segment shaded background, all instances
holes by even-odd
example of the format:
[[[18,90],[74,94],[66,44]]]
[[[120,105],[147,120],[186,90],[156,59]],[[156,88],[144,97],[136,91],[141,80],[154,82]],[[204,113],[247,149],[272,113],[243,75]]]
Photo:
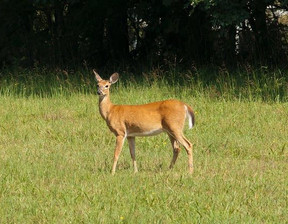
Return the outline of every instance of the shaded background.
[[[280,65],[285,67],[287,63],[288,47],[288,11],[287,0],[280,1],[266,0],[154,0],[147,1],[135,0],[49,0],[0,0],[0,66],[6,68],[11,66],[30,67],[40,66],[61,67],[74,67],[85,66],[98,68],[121,65],[133,66],[139,64],[148,66],[177,64],[186,67],[195,64],[223,64],[231,66],[236,66],[243,63]]]

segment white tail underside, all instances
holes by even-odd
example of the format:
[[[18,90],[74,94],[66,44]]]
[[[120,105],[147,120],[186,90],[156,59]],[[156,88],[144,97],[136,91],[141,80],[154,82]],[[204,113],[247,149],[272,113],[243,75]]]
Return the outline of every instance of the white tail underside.
[[[192,116],[190,114],[186,105],[185,104],[186,116],[188,120],[188,123],[189,129],[193,128]]]

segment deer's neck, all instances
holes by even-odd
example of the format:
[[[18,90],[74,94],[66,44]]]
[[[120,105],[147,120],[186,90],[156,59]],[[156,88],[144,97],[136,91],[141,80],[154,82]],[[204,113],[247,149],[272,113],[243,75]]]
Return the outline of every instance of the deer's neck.
[[[103,118],[104,119],[106,120],[111,109],[113,105],[111,101],[110,102],[110,98],[109,95],[105,95],[107,96],[100,96],[99,101],[99,109],[100,113]]]

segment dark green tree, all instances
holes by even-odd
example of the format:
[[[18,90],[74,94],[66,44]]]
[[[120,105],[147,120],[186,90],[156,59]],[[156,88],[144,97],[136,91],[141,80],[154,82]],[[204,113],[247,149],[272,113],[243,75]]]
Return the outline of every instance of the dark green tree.
[[[287,0],[280,1],[268,0],[154,0],[147,1],[141,0],[36,0],[31,1],[1,0],[0,5],[0,66],[7,66],[11,65],[30,66],[44,65],[49,66],[75,66],[84,64],[100,67],[109,64],[124,64],[147,63],[151,65],[160,64],[182,63],[182,65],[188,65],[192,63],[220,63],[235,64],[239,62],[280,63],[287,63],[287,25],[278,23],[279,12],[287,12]]]

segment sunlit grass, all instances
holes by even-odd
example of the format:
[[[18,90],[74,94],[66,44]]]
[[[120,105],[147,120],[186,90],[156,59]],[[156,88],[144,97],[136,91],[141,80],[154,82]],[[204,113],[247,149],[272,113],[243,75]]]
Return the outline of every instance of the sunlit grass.
[[[125,73],[111,93],[112,102],[120,104],[137,104],[170,98],[178,98],[193,106],[196,114],[196,126],[191,130],[185,130],[185,134],[194,145],[195,172],[191,178],[187,173],[187,156],[184,149],[180,154],[174,170],[167,169],[173,154],[170,143],[165,134],[147,138],[136,138],[136,154],[140,172],[134,175],[127,142],[124,147],[115,176],[110,175],[115,139],[100,116],[98,110],[98,98],[95,94],[93,79],[87,75],[69,78],[60,76],[42,77],[21,77],[12,75],[15,80],[1,78],[0,119],[0,223],[166,223],[284,223],[288,220],[287,209],[288,128],[288,114],[287,93],[283,93],[279,100],[275,99],[273,91],[267,97],[252,91],[245,97],[247,89],[234,91],[229,83],[226,87],[216,83],[207,85],[194,78],[184,85],[181,81],[173,83],[160,77],[129,80]]]

